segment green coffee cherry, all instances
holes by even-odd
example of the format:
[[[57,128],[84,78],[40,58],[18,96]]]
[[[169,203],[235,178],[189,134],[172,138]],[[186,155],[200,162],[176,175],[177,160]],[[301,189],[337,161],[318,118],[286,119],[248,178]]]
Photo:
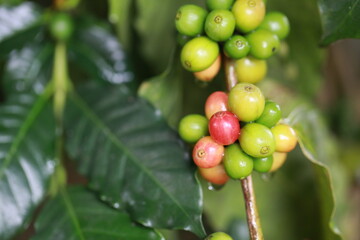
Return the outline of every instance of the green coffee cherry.
[[[187,42],[184,46],[181,52],[181,60],[183,67],[187,70],[192,72],[196,72],[204,70],[210,66],[215,61],[219,54],[219,47],[217,43],[213,41],[206,37],[197,37]]]
[[[254,170],[258,172],[265,173],[265,172],[269,172],[272,167],[273,163],[273,157],[271,154],[271,156],[259,158],[254,158]]]
[[[254,121],[261,116],[264,109],[265,103],[265,99],[260,89],[256,86],[252,84],[248,83],[239,83],[233,87],[229,93],[228,97],[228,101],[229,109],[238,117],[240,121],[247,122]]]
[[[205,21],[205,31],[206,33],[209,37],[210,38],[215,41],[224,41],[230,38],[232,35],[235,29],[235,19],[231,11],[218,9],[220,10],[214,10],[209,13]]]
[[[233,238],[227,234],[223,232],[217,232],[213,233],[205,238],[205,240],[233,240]]]
[[[243,33],[246,33],[251,31],[255,29],[260,25],[264,18],[265,14],[265,5],[263,1],[264,0],[238,0],[233,4],[232,11],[236,20],[236,26],[239,31]]]
[[[280,40],[281,40],[288,36],[288,35],[290,31],[290,24],[288,19],[286,15],[282,13],[278,12],[271,12],[267,13],[263,21],[259,27],[270,31],[277,35]]]
[[[258,158],[263,157],[267,157],[273,154],[275,150],[275,140],[273,135],[270,129],[262,124],[254,123],[248,123],[241,129],[241,133],[239,139],[240,145],[244,152],[253,157]]]
[[[199,139],[208,134],[208,119],[204,116],[197,114],[190,114],[181,119],[181,120],[179,124],[179,133],[181,138],[185,141],[189,143],[194,143],[198,141]]]
[[[175,22],[176,28],[178,32],[185,35],[194,37],[195,36],[202,33],[203,32],[204,24],[207,15],[207,11],[204,9],[196,5],[188,4],[189,5],[184,5],[178,9],[177,14],[176,12]]]
[[[253,169],[253,158],[248,155],[240,148],[239,144],[235,143],[225,148],[225,152],[224,156],[223,161],[224,166],[227,173],[231,178],[237,179],[241,179],[246,177],[251,174],[251,173]]]
[[[246,38],[240,35],[234,35],[224,43],[224,51],[225,55],[231,58],[235,59],[239,59],[244,57],[248,54],[250,50],[250,46]]]
[[[52,36],[57,40],[61,41],[65,41],[69,39],[72,34],[74,29],[73,22],[71,18],[67,13],[60,12],[55,14],[52,18],[50,22],[50,31]]]
[[[278,39],[277,35],[265,29],[257,29],[246,36],[247,39],[251,47],[250,51],[250,55],[251,55],[256,58],[261,59],[266,59],[270,57],[275,53],[276,53],[279,48],[280,44],[279,37]]]
[[[206,3],[207,6],[209,10],[222,9],[227,10],[231,8],[234,2],[234,0],[207,0]]]
[[[250,56],[239,59],[235,63],[235,71],[238,82],[241,82],[250,83],[254,84],[262,80],[265,76],[267,72],[267,65],[265,60],[257,59]]]
[[[264,110],[262,114],[256,121],[256,122],[264,125],[270,128],[274,126],[281,118],[281,111],[280,106],[276,103],[272,101],[267,100],[265,103],[265,105]]]

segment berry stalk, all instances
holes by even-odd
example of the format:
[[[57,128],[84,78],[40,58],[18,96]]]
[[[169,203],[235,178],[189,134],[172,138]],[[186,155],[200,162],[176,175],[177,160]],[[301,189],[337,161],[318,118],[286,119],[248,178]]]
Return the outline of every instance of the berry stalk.
[[[254,192],[252,177],[250,174],[249,176],[241,180],[240,180],[242,188],[245,204],[246,209],[247,221],[249,230],[250,240],[262,240],[264,239],[261,226],[260,219],[256,203],[255,190]],[[236,84],[237,80],[235,73],[234,61],[224,56],[225,60],[225,70],[227,87],[229,92]]]

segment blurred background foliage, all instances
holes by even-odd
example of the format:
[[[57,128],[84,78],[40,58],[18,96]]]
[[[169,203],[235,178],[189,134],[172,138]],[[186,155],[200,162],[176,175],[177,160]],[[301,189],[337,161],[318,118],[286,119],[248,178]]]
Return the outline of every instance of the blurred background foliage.
[[[360,235],[360,76],[360,40],[354,39],[338,40],[344,38],[359,37],[360,13],[358,1],[346,0],[342,1],[330,0],[303,0],[299,1],[267,0],[267,9],[284,12],[290,19],[291,33],[283,43],[279,54],[269,60],[269,75],[259,86],[268,98],[279,102],[288,121],[295,126],[301,138],[300,144],[295,151],[289,154],[286,164],[276,173],[272,175],[254,174],[255,188],[264,233],[267,239],[307,239],[320,240],[345,239],[358,240]],[[207,96],[213,91],[225,89],[223,71],[207,86],[196,81],[194,77],[180,66],[179,49],[174,24],[175,11],[183,4],[192,3],[204,6],[204,1],[196,0],[112,0],[105,1],[85,0],[74,11],[75,16],[81,17],[83,13],[109,22],[106,28],[113,30],[125,51],[135,79],[139,94],[149,100],[160,109],[171,127],[176,129],[179,119],[186,114],[193,113],[203,114],[203,107]],[[245,215],[240,183],[232,181],[221,189],[216,189],[203,182],[204,206],[204,222],[208,231],[228,231],[236,240],[247,239]],[[193,234],[185,232],[163,231],[167,239],[197,239]],[[0,4],[19,4],[23,0],[1,0]],[[51,2],[44,0],[33,1],[45,7],[51,7]],[[80,76],[87,74],[96,78],[97,72],[85,73],[80,71],[73,74]],[[0,71],[5,72],[5,65],[2,61]],[[50,53],[44,51],[42,56],[46,58]],[[16,239],[27,239],[25,234]]]

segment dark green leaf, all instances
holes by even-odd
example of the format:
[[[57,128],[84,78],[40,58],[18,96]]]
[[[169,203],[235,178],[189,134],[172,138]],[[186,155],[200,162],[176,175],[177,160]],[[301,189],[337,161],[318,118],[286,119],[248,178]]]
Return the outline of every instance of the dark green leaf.
[[[54,157],[55,125],[51,108],[49,104],[49,94],[47,92],[39,97],[33,94],[29,94],[13,95],[5,104],[0,107],[0,217],[0,239],[8,239],[21,228],[25,227],[36,207],[45,196],[50,177],[53,172],[55,164]]]
[[[182,115],[183,89],[184,84],[182,79],[184,77],[181,64],[177,64],[172,61],[164,73],[158,76],[152,78],[143,83],[139,89],[139,95],[145,98],[151,102],[155,107],[159,109],[167,120],[170,126],[177,130],[178,121]],[[177,54],[176,57],[180,57]]]
[[[34,39],[39,32],[40,28],[40,22],[41,14],[39,9],[34,3],[26,2],[17,6],[0,6],[0,55],[8,53],[15,48],[17,48],[23,45],[29,41],[29,39]]]
[[[80,172],[88,176],[91,188],[100,192],[102,199],[111,202],[114,207],[125,208],[130,214],[133,219],[149,227],[180,229],[191,231],[200,236],[205,236],[201,221],[202,203],[202,197],[200,188],[194,176],[189,157],[176,133],[169,129],[158,110],[153,109],[148,103],[131,95],[128,89],[123,86],[118,86],[110,88],[102,88],[98,86],[86,87],[81,91],[80,96],[74,95],[70,98],[65,121],[68,139],[67,148],[71,157],[79,161],[78,163]]]
[[[318,0],[323,29],[322,44],[327,45],[337,40],[347,38],[360,38],[360,0]]]
[[[134,74],[129,69],[128,63],[125,59],[125,54],[121,46],[115,36],[114,36],[107,30],[94,22],[86,23],[78,29],[69,45],[70,57],[70,63],[79,67],[85,72],[89,78],[114,84],[119,84],[126,83],[133,87],[135,86],[134,79]]]
[[[63,189],[57,197],[46,204],[35,224],[36,234],[32,239],[37,240],[53,239],[60,240],[78,239],[81,240],[112,240],[116,239],[137,240],[141,239],[152,240],[158,240],[163,239],[159,234],[152,230],[132,223],[128,215],[120,211],[117,211],[102,203],[92,194],[81,187],[73,187],[68,189]]]
[[[290,114],[289,119],[291,125],[293,125],[297,132],[300,145],[304,154],[313,164],[315,171],[318,195],[321,202],[321,212],[322,230],[324,238],[328,240],[335,239],[342,239],[338,228],[340,225],[341,213],[343,212],[346,205],[343,200],[346,193],[347,180],[344,174],[344,170],[339,161],[339,156],[336,145],[327,128],[322,117],[317,110],[306,105],[298,107]]]
[[[5,89],[5,94],[8,95],[15,92],[20,92],[26,90],[31,90],[37,93],[41,93],[44,89],[46,84],[51,80],[54,46],[50,43],[45,43],[41,40],[35,40],[18,50],[13,50],[9,56],[4,69],[3,82]]]

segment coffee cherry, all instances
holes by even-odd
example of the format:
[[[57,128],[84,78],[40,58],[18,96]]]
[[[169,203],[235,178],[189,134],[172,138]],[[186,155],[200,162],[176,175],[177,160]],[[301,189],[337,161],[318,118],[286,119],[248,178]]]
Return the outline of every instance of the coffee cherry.
[[[228,96],[225,92],[219,91],[217,91],[210,94],[205,103],[205,114],[208,119],[210,119],[214,113],[221,111],[228,111]]]
[[[179,124],[179,133],[181,138],[185,141],[189,143],[194,143],[204,136],[208,134],[208,119],[205,117],[201,115],[197,114],[190,114],[181,119],[181,120]]]
[[[184,46],[181,52],[181,61],[184,68],[189,71],[194,72],[202,71],[211,66],[219,55],[219,47],[217,43],[213,41],[206,37],[197,37],[187,42]]]
[[[287,158],[287,153],[283,152],[274,152],[273,157],[273,162],[271,168],[269,172],[273,172],[279,169],[285,162]]]
[[[246,38],[240,35],[234,35],[224,43],[224,51],[225,55],[231,58],[235,59],[239,59],[244,57],[248,54],[250,50],[250,46]]]
[[[227,234],[223,232],[217,232],[213,233],[205,238],[205,240],[233,240],[233,238]]]
[[[258,29],[246,35],[246,38],[251,46],[250,51],[250,55],[251,55],[256,58],[261,59],[266,59],[270,57],[275,53],[276,53],[279,48],[280,44],[279,37],[278,39],[277,35],[265,29]]]
[[[276,147],[276,151],[279,152],[289,152],[294,149],[297,143],[297,138],[296,133],[293,128],[292,129],[289,125],[283,124],[279,124],[271,128],[271,133],[272,131],[275,141]]]
[[[270,129],[263,125],[256,123],[249,123],[242,128],[241,133],[239,139],[240,145],[244,152],[253,157],[259,158],[260,157],[267,157],[273,154],[275,150],[275,140],[273,135]]]
[[[216,113],[210,118],[209,125],[209,129],[210,135],[215,142],[222,145],[229,145],[233,143],[238,139],[240,132],[240,126],[239,121],[235,114],[231,112],[227,111],[221,111]]]
[[[210,168],[214,167],[220,163],[223,157],[224,151],[224,147],[221,145],[216,143],[210,136],[207,136],[202,138],[194,145],[193,152],[192,154],[194,162],[198,167],[203,168]]]
[[[194,76],[199,80],[204,82],[208,82],[212,81],[215,76],[217,75],[220,70],[221,66],[221,56],[219,55],[211,66],[206,69],[202,71],[196,72],[194,72]]]
[[[199,172],[199,173],[203,178],[209,182],[214,184],[221,185],[225,184],[229,179],[229,178],[222,163],[211,168],[198,168]]]
[[[280,106],[276,103],[272,101],[267,100],[265,103],[265,105],[264,110],[262,114],[255,122],[262,124],[270,128],[274,126],[281,118],[281,113]]]
[[[178,9],[175,20],[176,29],[177,29],[179,33],[189,36],[193,37],[203,32],[204,23],[207,15],[207,11],[204,9],[196,5],[188,4],[189,5],[184,5]]]
[[[225,152],[223,162],[226,171],[228,175],[232,178],[237,179],[241,179],[246,177],[251,174],[251,173],[253,169],[253,158],[248,155],[240,148],[239,144],[233,144],[225,148]]]
[[[290,30],[290,26],[288,18],[283,13],[277,12],[269,12],[271,13],[267,13],[263,21],[259,27],[270,31],[277,35],[280,40],[284,39],[288,35]]]
[[[264,18],[265,14],[265,5],[262,0],[236,0],[232,8],[232,11],[235,17],[236,21],[236,27],[240,32],[245,33],[249,32],[255,29],[260,25]]]
[[[265,172],[269,172],[272,167],[273,163],[273,157],[271,154],[271,156],[259,158],[254,158],[254,170],[258,172],[265,173]]]
[[[205,21],[205,31],[206,33],[209,37],[210,38],[215,41],[224,41],[230,38],[232,35],[235,29],[235,19],[231,11],[225,10],[220,10],[222,9],[218,10],[214,10],[209,13]]]
[[[223,9],[226,10],[230,9],[233,4],[234,0],[207,0],[206,3],[207,8],[211,10],[219,9]]]
[[[248,83],[239,83],[233,87],[229,93],[228,103],[230,111],[236,115],[240,121],[247,122],[253,121],[260,117],[263,111],[265,103],[265,99],[262,93],[259,88],[252,84]]]
[[[236,61],[235,64],[235,71],[237,79],[240,82],[252,83],[254,84],[262,80],[265,76],[267,72],[267,65],[265,60],[262,60],[254,58],[250,56],[249,57],[245,57]]]
[[[50,32],[53,38],[60,41],[65,41],[69,39],[72,34],[74,29],[73,22],[71,18],[68,14],[60,12],[55,14],[52,18],[50,22]]]

